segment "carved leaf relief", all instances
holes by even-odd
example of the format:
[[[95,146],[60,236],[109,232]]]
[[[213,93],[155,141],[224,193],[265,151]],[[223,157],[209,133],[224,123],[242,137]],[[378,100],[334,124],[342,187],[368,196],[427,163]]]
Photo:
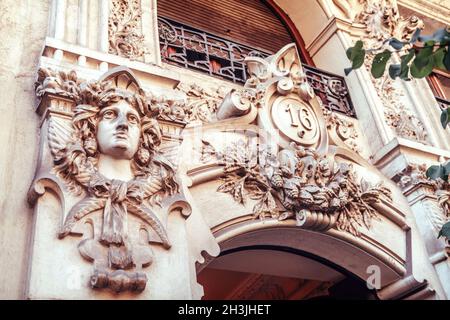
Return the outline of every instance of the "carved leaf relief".
[[[253,215],[262,219],[268,216],[282,220],[296,216],[300,220],[309,219],[311,215],[321,214],[325,216],[324,222],[327,228],[333,227],[359,237],[361,227],[370,228],[372,220],[377,218],[377,212],[373,205],[383,199],[391,201],[391,191],[380,184],[373,186],[363,179],[358,180],[351,164],[336,162],[329,158],[318,153],[312,148],[304,148],[292,143],[292,149],[284,149],[276,155],[277,162],[273,160],[274,154],[267,154],[265,158],[272,158],[267,161],[273,165],[272,171],[261,167],[261,160],[256,163],[248,160],[248,156],[254,154],[245,143],[233,143],[234,151],[227,150],[226,155],[222,156],[225,175],[223,183],[216,191],[228,193],[238,202],[243,205],[246,197],[257,201],[253,208]],[[234,157],[235,154],[246,154],[247,156]]]

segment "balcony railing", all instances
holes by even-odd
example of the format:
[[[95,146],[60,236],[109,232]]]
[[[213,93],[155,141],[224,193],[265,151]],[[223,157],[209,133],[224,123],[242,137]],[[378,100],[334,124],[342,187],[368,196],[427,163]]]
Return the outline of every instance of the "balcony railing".
[[[158,17],[158,26],[161,54],[163,61],[203,72],[213,76],[217,76],[238,83],[245,83],[247,79],[247,72],[244,62],[245,57],[249,56],[268,57],[271,53],[261,51],[213,35],[165,18]],[[330,110],[335,111],[354,117],[355,113],[353,107],[344,78],[309,66],[304,65],[308,81],[322,102],[324,107]]]

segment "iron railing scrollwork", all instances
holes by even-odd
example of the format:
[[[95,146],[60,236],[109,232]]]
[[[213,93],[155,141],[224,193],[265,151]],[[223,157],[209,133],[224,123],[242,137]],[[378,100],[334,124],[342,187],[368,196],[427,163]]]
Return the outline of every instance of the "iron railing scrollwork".
[[[356,116],[345,80],[343,77],[336,75],[314,68],[310,66],[304,65],[306,76],[308,81],[315,93],[320,99],[324,107],[332,111],[337,111],[352,117],[356,117]]]
[[[244,61],[246,56],[255,56],[266,57],[270,54],[257,51],[252,48],[229,41],[209,34],[164,18],[158,18],[158,27],[161,49],[161,53],[163,61],[172,62],[187,68],[193,68],[210,74],[219,76],[237,83],[246,81],[246,73]]]
[[[244,62],[245,57],[249,56],[268,57],[272,53],[265,52],[221,38],[205,32],[165,18],[158,17],[158,27],[162,60],[169,63],[204,72],[212,76],[218,76],[236,83],[245,83],[247,79],[247,72]],[[324,107],[332,111],[336,111],[355,118],[355,114],[344,78],[309,66],[304,65],[308,81],[321,101]]]
[[[439,97],[435,97],[438,103],[441,110],[445,110],[450,107],[450,101]]]

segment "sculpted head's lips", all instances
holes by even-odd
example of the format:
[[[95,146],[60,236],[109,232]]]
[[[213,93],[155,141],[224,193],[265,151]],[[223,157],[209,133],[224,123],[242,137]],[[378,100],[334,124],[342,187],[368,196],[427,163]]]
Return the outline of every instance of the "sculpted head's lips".
[[[118,132],[114,133],[114,137],[116,137],[118,139],[128,139],[128,133],[125,131],[116,131]]]

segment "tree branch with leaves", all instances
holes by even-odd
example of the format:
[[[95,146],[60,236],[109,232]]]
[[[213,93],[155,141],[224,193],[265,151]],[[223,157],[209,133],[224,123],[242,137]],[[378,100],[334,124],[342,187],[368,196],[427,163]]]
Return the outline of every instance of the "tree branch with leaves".
[[[370,69],[372,76],[376,79],[383,77],[387,69],[390,78],[394,80],[398,78],[405,81],[409,81],[413,78],[420,79],[429,76],[436,68],[445,72],[450,72],[450,27],[446,27],[438,30],[431,35],[421,35],[421,29],[416,29],[412,37],[409,41],[401,41],[393,37],[385,40],[381,45],[376,48],[364,48],[364,43],[360,40],[356,42],[354,46],[349,48],[346,53],[348,58],[352,63],[351,67],[345,69],[345,74],[349,75],[353,70],[358,69],[362,66],[369,55],[373,56],[372,64]],[[428,168],[425,175],[432,180],[440,180],[447,184],[449,179],[450,171],[450,160],[444,164],[434,165]],[[440,119],[444,130],[450,122],[450,107],[442,111]],[[443,225],[437,237],[443,236],[450,241],[450,221]]]

